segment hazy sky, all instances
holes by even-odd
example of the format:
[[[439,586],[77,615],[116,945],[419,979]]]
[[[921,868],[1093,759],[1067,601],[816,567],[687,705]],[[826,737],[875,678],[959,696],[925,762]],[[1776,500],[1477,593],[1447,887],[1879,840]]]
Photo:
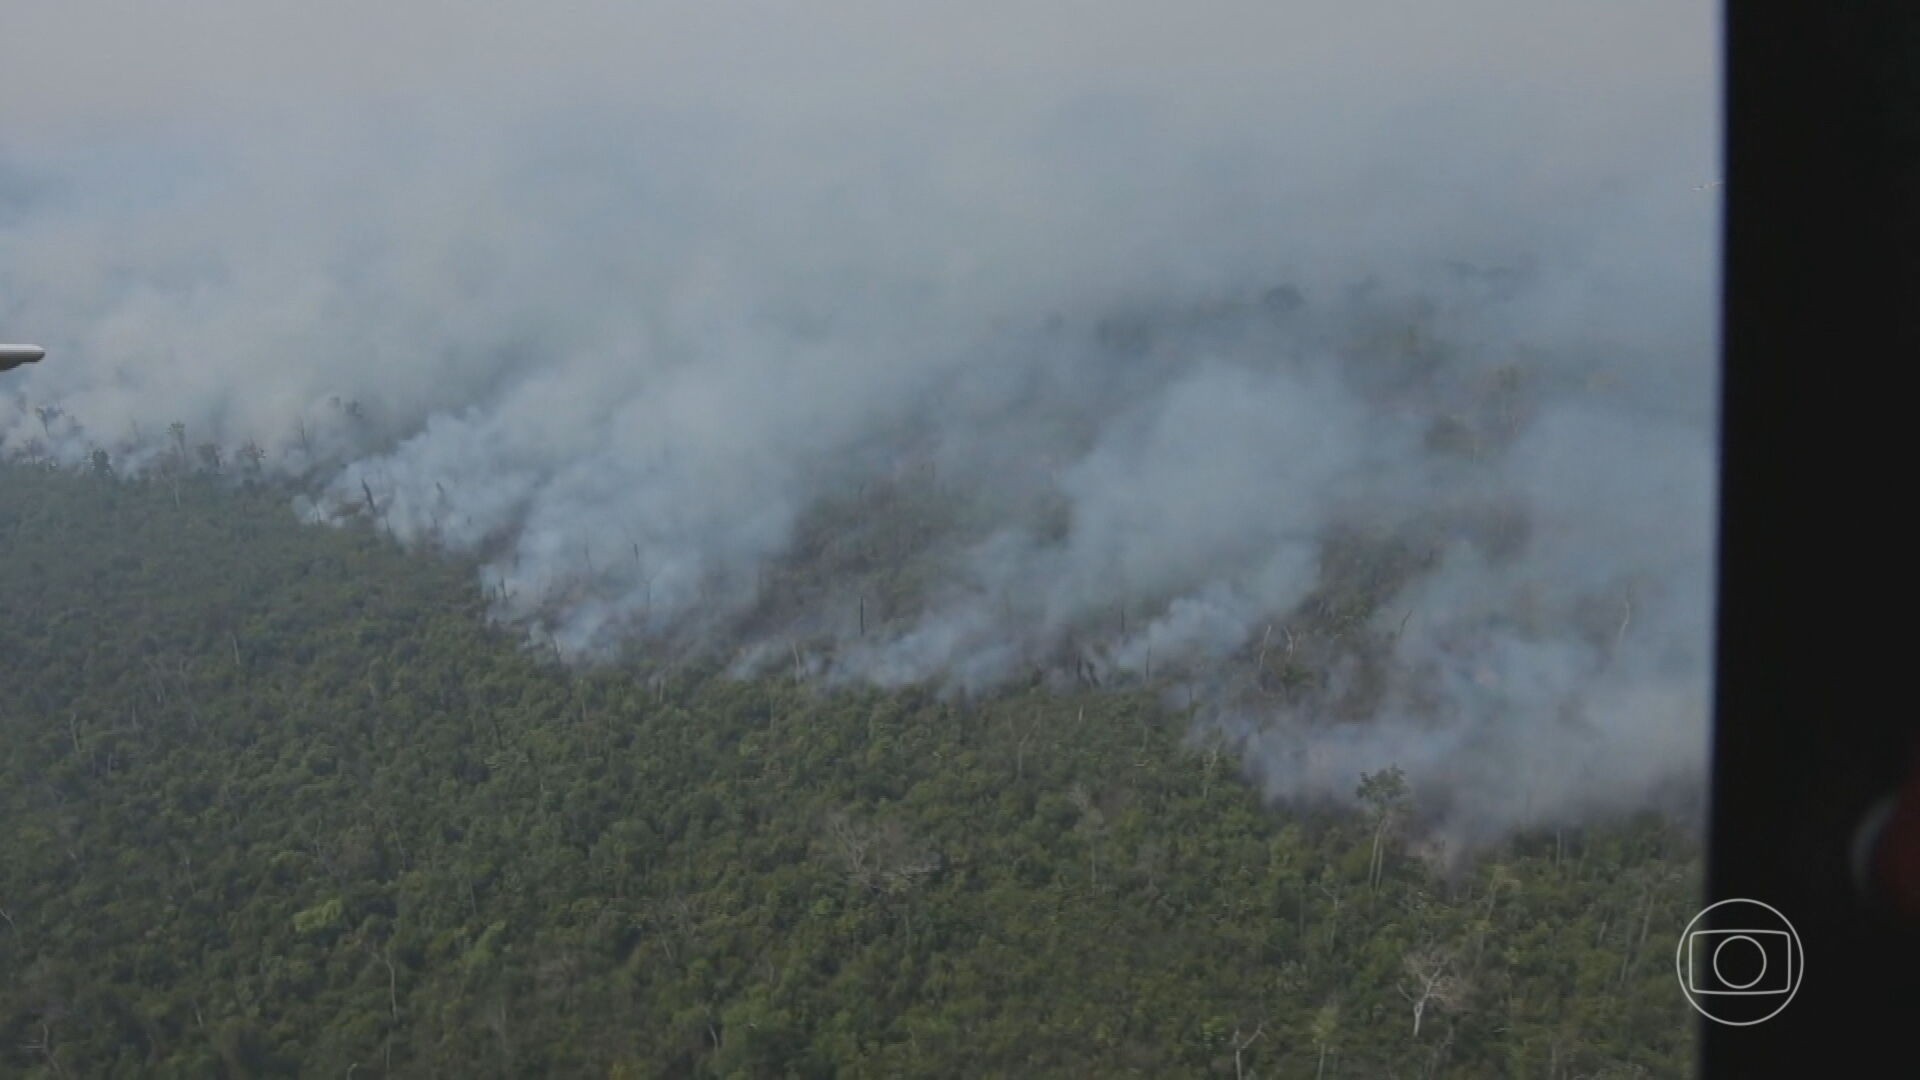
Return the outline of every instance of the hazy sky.
[[[1357,2],[1147,4],[1136,0],[950,4],[891,2],[665,4],[640,2],[291,3],[185,0],[163,5],[88,0],[19,0],[6,10],[7,124],[60,125],[79,119],[146,122],[304,110],[312,105],[422,100],[466,111],[553,94],[583,94],[627,108],[696,105],[782,118],[822,110],[866,114],[969,102],[1007,110],[1091,87],[1123,87],[1185,106],[1280,105],[1285,97],[1356,94],[1362,102],[1415,101],[1448,83],[1495,86],[1556,110],[1569,122],[1614,127],[1635,109],[1661,103],[1696,113],[1716,85],[1716,9],[1710,4],[1623,0],[1605,4],[1472,0],[1451,5]]]

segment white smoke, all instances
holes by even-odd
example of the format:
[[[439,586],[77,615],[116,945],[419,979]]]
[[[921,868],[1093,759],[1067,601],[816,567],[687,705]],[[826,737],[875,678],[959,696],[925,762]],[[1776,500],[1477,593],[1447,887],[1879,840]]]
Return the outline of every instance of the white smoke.
[[[11,8],[0,19],[9,79],[0,110],[0,327],[51,349],[0,391],[0,452],[77,462],[103,447],[123,474],[165,466],[179,445],[258,446],[265,469],[306,483],[314,519],[369,513],[400,539],[478,552],[499,613],[577,656],[632,642],[831,678],[988,688],[1039,670],[1178,687],[1208,703],[1277,797],[1350,794],[1358,773],[1398,762],[1459,832],[1624,808],[1702,768],[1710,646],[1715,218],[1715,55],[1712,5],[1633,2],[1570,13],[1510,0],[1451,5],[1205,3],[684,8],[655,4],[471,5],[455,17],[360,1],[315,7],[194,0],[159,13],[98,2]]]

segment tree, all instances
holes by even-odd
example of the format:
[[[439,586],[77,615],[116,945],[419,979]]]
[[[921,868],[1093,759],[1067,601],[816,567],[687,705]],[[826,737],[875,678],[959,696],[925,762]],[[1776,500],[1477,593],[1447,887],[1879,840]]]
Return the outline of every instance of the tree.
[[[1315,1014],[1310,1029],[1310,1036],[1318,1052],[1318,1057],[1315,1076],[1317,1080],[1324,1076],[1327,1058],[1334,1045],[1339,1033],[1340,1011],[1337,1003],[1329,1002],[1321,1007]]]
[[[1234,1067],[1236,1080],[1244,1080],[1245,1075],[1244,1058],[1245,1051],[1264,1034],[1264,1022],[1256,1026],[1253,1032],[1245,1037],[1241,1036],[1239,1029],[1235,1030],[1232,1042]]]
[[[1368,870],[1369,887],[1377,889],[1384,865],[1384,842],[1390,831],[1396,827],[1406,812],[1410,801],[1410,793],[1403,771],[1396,765],[1380,772],[1362,775],[1356,794],[1365,806],[1372,826],[1372,844]]]
[[[1410,1002],[1412,1010],[1412,1036],[1418,1039],[1424,1016],[1429,1007],[1456,1008],[1464,1003],[1468,987],[1465,979],[1456,974],[1457,957],[1452,950],[1428,943],[1415,949],[1403,957],[1403,970],[1407,978],[1399,988],[1399,992]]]
[[[1075,782],[1069,790],[1069,797],[1079,816],[1074,828],[1084,839],[1087,846],[1091,886],[1098,888],[1098,857],[1100,844],[1107,830],[1107,818],[1102,809],[1095,801],[1084,784]]]

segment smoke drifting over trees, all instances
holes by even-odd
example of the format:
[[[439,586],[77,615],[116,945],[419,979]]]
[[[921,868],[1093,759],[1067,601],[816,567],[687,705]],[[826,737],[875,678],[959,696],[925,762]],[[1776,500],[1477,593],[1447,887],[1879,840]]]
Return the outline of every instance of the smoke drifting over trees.
[[[0,328],[47,344],[53,358],[0,390],[0,447],[80,465],[104,448],[123,477],[175,466],[253,468],[304,482],[303,511],[320,520],[369,514],[401,540],[479,553],[498,612],[568,654],[590,656],[628,644],[808,677],[984,690],[1034,677],[1153,681],[1198,710],[1203,736],[1236,740],[1275,797],[1351,796],[1356,775],[1398,763],[1423,802],[1462,836],[1633,805],[1700,772],[1705,744],[1711,613],[1715,251],[1715,44],[1710,4],[1627,3],[1567,16],[1528,3],[1100,5],[686,9],[596,2],[430,18],[361,2],[276,11],[199,2],[150,13],[81,2],[7,13],[0,34],[24,60],[0,108]]]

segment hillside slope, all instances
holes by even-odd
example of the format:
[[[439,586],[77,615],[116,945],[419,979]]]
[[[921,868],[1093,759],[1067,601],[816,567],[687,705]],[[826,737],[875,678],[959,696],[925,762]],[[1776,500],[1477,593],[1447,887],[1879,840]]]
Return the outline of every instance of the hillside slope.
[[[1446,877],[1412,855],[1399,827],[1404,795],[1391,774],[1375,778],[1362,816],[1265,808],[1224,757],[1190,749],[1184,721],[1143,695],[1026,693],[966,701],[650,668],[642,657],[576,674],[487,624],[473,566],[401,550],[366,530],[301,526],[280,494],[191,477],[178,483],[10,465],[0,472],[0,1073],[34,1076],[1090,1076],[1680,1076],[1690,1071],[1693,1027],[1668,961],[1672,938],[1696,906],[1699,855],[1689,836],[1654,819],[1517,839]]]

